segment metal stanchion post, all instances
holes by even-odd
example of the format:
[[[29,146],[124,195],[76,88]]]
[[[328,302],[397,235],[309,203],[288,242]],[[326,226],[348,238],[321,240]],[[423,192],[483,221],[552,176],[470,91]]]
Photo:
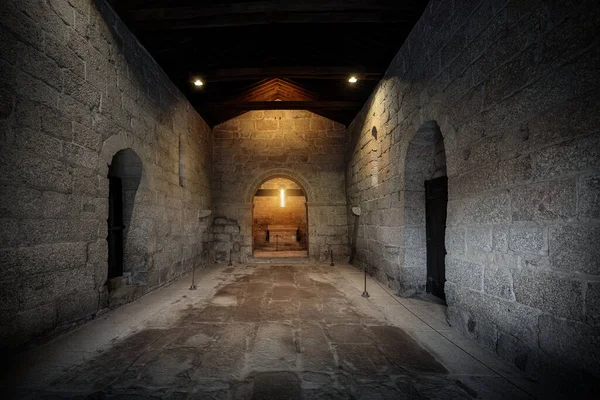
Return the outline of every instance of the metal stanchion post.
[[[232,266],[233,265],[232,262],[232,250],[230,250],[229,253],[229,261],[228,266]]]
[[[195,266],[193,266],[192,269],[192,282],[190,287],[189,290],[196,290],[197,288],[196,284],[195,283]]]
[[[330,257],[331,261],[330,266],[335,266],[333,259],[333,252],[331,248],[330,250]]]
[[[367,285],[366,287],[367,277],[367,272],[365,267],[364,280],[364,290],[362,294],[362,297],[369,298],[370,296],[367,291]]]

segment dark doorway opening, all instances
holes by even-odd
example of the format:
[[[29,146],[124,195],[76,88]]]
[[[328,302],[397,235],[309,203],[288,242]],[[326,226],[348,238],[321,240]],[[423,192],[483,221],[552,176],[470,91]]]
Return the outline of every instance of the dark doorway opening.
[[[109,176],[109,205],[108,228],[108,279],[118,277],[123,275],[123,231],[125,227],[123,224],[123,204],[122,181],[120,177]]]
[[[445,257],[446,253],[445,244],[445,234],[448,196],[448,178],[444,176],[425,182],[426,200],[426,228],[427,250],[427,276],[426,291],[440,298],[445,300],[444,286],[445,280]]]
[[[109,188],[108,232],[107,236],[108,248],[108,272],[107,276],[109,287],[113,289],[129,284],[139,284],[138,274],[142,267],[136,264],[138,254],[143,250],[136,239],[138,234],[134,227],[140,223],[134,217],[136,195],[142,178],[142,162],[138,155],[131,149],[122,149],[114,155],[108,171]]]

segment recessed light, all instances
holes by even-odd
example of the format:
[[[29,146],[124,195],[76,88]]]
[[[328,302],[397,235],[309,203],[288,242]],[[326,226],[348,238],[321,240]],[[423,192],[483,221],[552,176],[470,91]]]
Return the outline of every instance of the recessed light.
[[[193,81],[194,85],[198,87],[203,86],[203,81],[199,79],[197,79],[194,82]]]
[[[349,78],[348,81],[348,82],[353,83],[355,83],[359,80],[354,76],[353,76]]]

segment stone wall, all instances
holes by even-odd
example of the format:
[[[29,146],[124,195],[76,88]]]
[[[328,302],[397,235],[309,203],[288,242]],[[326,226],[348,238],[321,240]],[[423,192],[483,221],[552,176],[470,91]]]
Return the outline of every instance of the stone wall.
[[[336,259],[343,260],[348,256],[345,185],[344,174],[344,154],[346,139],[344,126],[307,111],[253,111],[214,127],[213,200],[215,215],[236,223],[240,230],[240,236],[229,242],[223,241],[214,244],[216,255],[228,254],[230,249],[234,249],[234,262],[245,261],[252,252],[252,202],[254,194],[262,183],[272,178],[280,177],[290,179],[302,187],[307,195],[308,209],[308,249],[311,259],[325,261],[329,250],[333,251]]]
[[[567,371],[574,375],[582,371],[600,376],[600,323],[600,73],[600,48],[597,35],[600,11],[598,1],[485,1],[433,0],[391,64],[384,78],[349,128],[351,139],[347,155],[348,206],[361,206],[362,213],[355,228],[355,216],[349,214],[356,250],[355,263],[368,269],[382,281],[401,292],[421,291],[424,286],[424,214],[410,207],[423,203],[422,194],[409,192],[415,187],[421,187],[426,176],[413,171],[432,171],[414,161],[423,158],[431,161],[431,146],[421,146],[423,128],[438,126],[443,138],[449,187],[446,238],[446,292],[449,322],[465,334],[482,343],[534,377]]]
[[[107,253],[108,167],[117,151],[130,148],[141,160],[141,177],[137,189],[126,193],[126,201],[133,204],[128,224],[126,262],[136,273],[136,283],[154,288],[177,277],[198,263],[208,237],[205,232],[210,222],[201,222],[198,217],[199,210],[210,208],[210,187],[212,139],[208,127],[121,22],[103,1],[79,0],[7,0],[0,3],[0,191],[0,342],[3,347],[12,347],[68,323],[88,318],[106,305]]]

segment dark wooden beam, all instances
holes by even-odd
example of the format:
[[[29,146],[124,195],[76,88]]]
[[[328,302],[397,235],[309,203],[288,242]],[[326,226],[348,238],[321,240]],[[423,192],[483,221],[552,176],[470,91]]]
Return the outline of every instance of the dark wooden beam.
[[[356,101],[266,101],[244,102],[236,103],[238,102],[229,102],[211,103],[201,103],[197,104],[199,109],[204,110],[218,110],[224,108],[243,110],[329,110],[345,110],[350,109],[355,110],[360,108],[364,103]]]
[[[234,98],[228,101],[233,102],[271,101],[276,100],[270,96],[280,95],[279,101],[315,101],[320,97],[315,93],[310,91],[302,87],[296,83],[288,79],[271,78],[263,80],[252,86]]]
[[[233,15],[216,18],[206,17],[200,17],[188,19],[158,19],[149,21],[145,20],[137,20],[133,21],[126,19],[127,23],[131,23],[132,30],[136,33],[158,31],[195,30],[275,24],[398,24],[411,22],[415,18],[411,16],[380,13],[361,13],[356,14],[346,13],[325,13],[321,14],[311,13],[296,14],[282,13],[275,13],[271,15],[256,14],[252,15]]]
[[[220,69],[197,74],[209,82],[219,82],[249,80],[259,80],[268,77],[276,77],[296,79],[318,79],[341,80],[347,79],[352,75],[358,75],[361,80],[380,80],[383,74],[379,69],[368,69],[360,67],[278,67],[244,68]]]
[[[258,189],[255,195],[256,196],[265,197],[269,197],[280,196],[280,190],[278,189]],[[285,192],[286,197],[291,196],[305,196],[305,195],[302,189],[286,189]]]
[[[422,8],[421,0],[407,1],[390,0],[384,1],[344,0],[318,0],[288,1],[273,0],[251,1],[225,4],[221,3],[212,4],[196,0],[189,1],[151,0],[113,0],[112,2],[127,8],[131,17],[136,20],[161,19],[185,19],[199,17],[217,17],[225,15],[241,15],[263,13],[268,14],[279,13],[304,13],[389,12],[401,12],[411,15]]]
[[[137,32],[170,30],[197,29],[274,24],[330,24],[334,23],[351,24],[383,24],[412,23],[420,14],[421,8],[410,3],[394,1],[378,2],[359,0],[314,0],[297,2],[289,1],[261,1],[227,4],[195,4],[188,6],[172,6],[167,2],[151,2],[150,6],[129,1],[115,4],[126,21],[133,24],[132,28]]]

